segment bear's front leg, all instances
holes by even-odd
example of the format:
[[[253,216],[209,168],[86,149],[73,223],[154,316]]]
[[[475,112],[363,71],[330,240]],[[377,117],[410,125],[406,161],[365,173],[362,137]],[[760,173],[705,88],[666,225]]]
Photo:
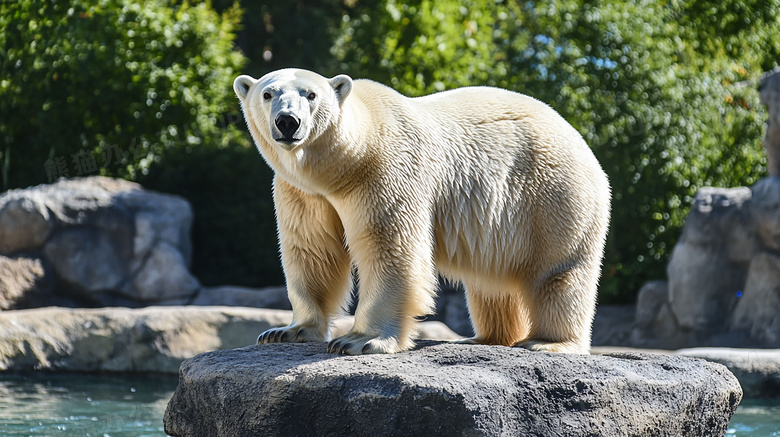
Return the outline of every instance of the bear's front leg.
[[[355,314],[355,323],[349,333],[330,342],[328,352],[341,354],[394,353],[410,349],[413,345],[415,318],[429,314],[433,311],[437,278],[433,261],[433,247],[430,219],[425,208],[404,208],[402,203],[395,203],[395,209],[374,217],[353,216],[351,220],[345,220],[347,240],[358,272],[359,284],[359,299]]]
[[[324,198],[307,194],[290,185],[277,176],[274,180],[274,198],[283,264],[289,296],[293,311],[293,321],[288,327],[266,330],[257,339],[257,344],[283,342],[315,342],[328,340],[330,317],[338,313],[345,304],[351,288],[351,261],[344,242],[344,230],[338,215],[334,209]]]

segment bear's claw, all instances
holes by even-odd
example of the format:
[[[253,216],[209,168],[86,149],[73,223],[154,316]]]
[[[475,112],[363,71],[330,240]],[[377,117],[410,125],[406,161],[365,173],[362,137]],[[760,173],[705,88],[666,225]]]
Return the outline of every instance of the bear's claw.
[[[258,336],[257,340],[257,344],[263,344],[287,342],[297,343],[304,342],[320,342],[325,340],[325,336],[317,334],[317,330],[310,327],[300,326],[291,326],[293,327],[275,328],[269,329]]]
[[[398,338],[393,337],[381,338],[363,334],[350,333],[346,335],[333,340],[328,345],[328,352],[331,353],[349,355],[372,354],[387,354],[400,352],[404,349],[399,346]]]

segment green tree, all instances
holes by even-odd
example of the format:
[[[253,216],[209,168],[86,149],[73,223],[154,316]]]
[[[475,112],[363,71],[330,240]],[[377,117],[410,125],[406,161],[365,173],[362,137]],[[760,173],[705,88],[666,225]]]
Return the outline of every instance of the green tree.
[[[274,70],[291,67],[309,69],[325,75],[336,75],[330,49],[337,34],[347,2],[340,0],[254,0],[240,2],[243,11],[241,27],[237,34],[237,44],[249,60],[244,72],[257,77]],[[218,10],[229,10],[236,0],[214,0],[213,5]]]
[[[238,107],[230,91],[232,82],[244,58],[232,48],[233,30],[240,16],[236,7],[218,15],[207,4],[191,5],[173,0],[152,0],[145,2],[118,0],[55,2],[43,0],[22,0],[0,3],[0,150],[2,189],[46,182],[58,176],[76,176],[99,172],[131,177],[167,148],[220,143],[224,140],[217,128],[220,115]]]
[[[498,85],[508,68],[508,63],[502,61],[499,47],[508,34],[514,18],[511,8],[491,0],[444,1],[419,0],[415,1],[369,0],[360,2],[345,16],[343,28],[334,45],[333,52],[343,71],[361,77],[367,77],[389,85],[405,94],[414,96],[456,87],[480,84]],[[527,38],[527,33],[517,35],[520,40]]]

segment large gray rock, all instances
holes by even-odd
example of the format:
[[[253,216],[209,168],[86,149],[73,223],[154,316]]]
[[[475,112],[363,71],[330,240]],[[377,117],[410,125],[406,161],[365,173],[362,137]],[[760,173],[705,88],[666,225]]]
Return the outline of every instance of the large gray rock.
[[[90,177],[65,180],[20,190],[11,190],[0,195],[0,254],[12,257],[23,256],[42,259],[51,267],[57,293],[82,305],[117,305],[140,306],[154,304],[187,303],[201,286],[188,270],[191,256],[190,232],[193,216],[188,202],[180,197],[151,192],[132,182],[104,177]]]
[[[695,197],[681,237],[674,248],[667,270],[669,281],[669,300],[670,308],[682,329],[705,331],[719,330],[724,328],[723,322],[737,304],[737,291],[742,289],[747,274],[747,263],[759,251],[754,238],[739,238],[743,236],[752,236],[748,205],[752,195],[749,188],[720,189],[707,187],[700,190]],[[730,240],[734,244],[724,244],[725,240]]]
[[[637,325],[631,337],[632,345],[643,347],[673,348],[696,346],[780,347],[780,278],[780,162],[780,68],[762,76],[759,89],[761,100],[767,107],[769,117],[764,146],[766,150],[770,177],[761,180],[751,188],[703,188],[697,193],[681,237],[674,249],[667,270],[669,276],[667,303],[658,306],[656,295],[651,300],[639,298],[637,311]]]
[[[735,377],[720,365],[690,358],[626,353],[598,356],[535,353],[515,348],[426,343],[414,351],[393,355],[340,356],[325,353],[325,344],[271,344],[203,354],[182,363],[179,385],[168,405],[164,420],[166,432],[173,436],[373,436],[507,436],[511,435],[576,436],[676,435],[695,436],[723,435],[743,394]]]
[[[751,263],[745,288],[733,315],[732,328],[748,330],[751,339],[766,347],[780,347],[780,256],[769,253],[761,253]]]

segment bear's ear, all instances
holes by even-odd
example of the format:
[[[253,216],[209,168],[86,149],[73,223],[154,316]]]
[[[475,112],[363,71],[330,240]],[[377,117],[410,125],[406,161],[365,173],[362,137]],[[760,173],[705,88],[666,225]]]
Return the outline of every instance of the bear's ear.
[[[341,74],[329,79],[329,83],[334,90],[339,100],[339,104],[343,104],[344,101],[351,91],[353,82],[351,78],[347,75]]]
[[[252,85],[257,82],[255,79],[247,75],[241,75],[235,79],[233,85],[234,91],[239,98],[243,101],[246,97]]]

